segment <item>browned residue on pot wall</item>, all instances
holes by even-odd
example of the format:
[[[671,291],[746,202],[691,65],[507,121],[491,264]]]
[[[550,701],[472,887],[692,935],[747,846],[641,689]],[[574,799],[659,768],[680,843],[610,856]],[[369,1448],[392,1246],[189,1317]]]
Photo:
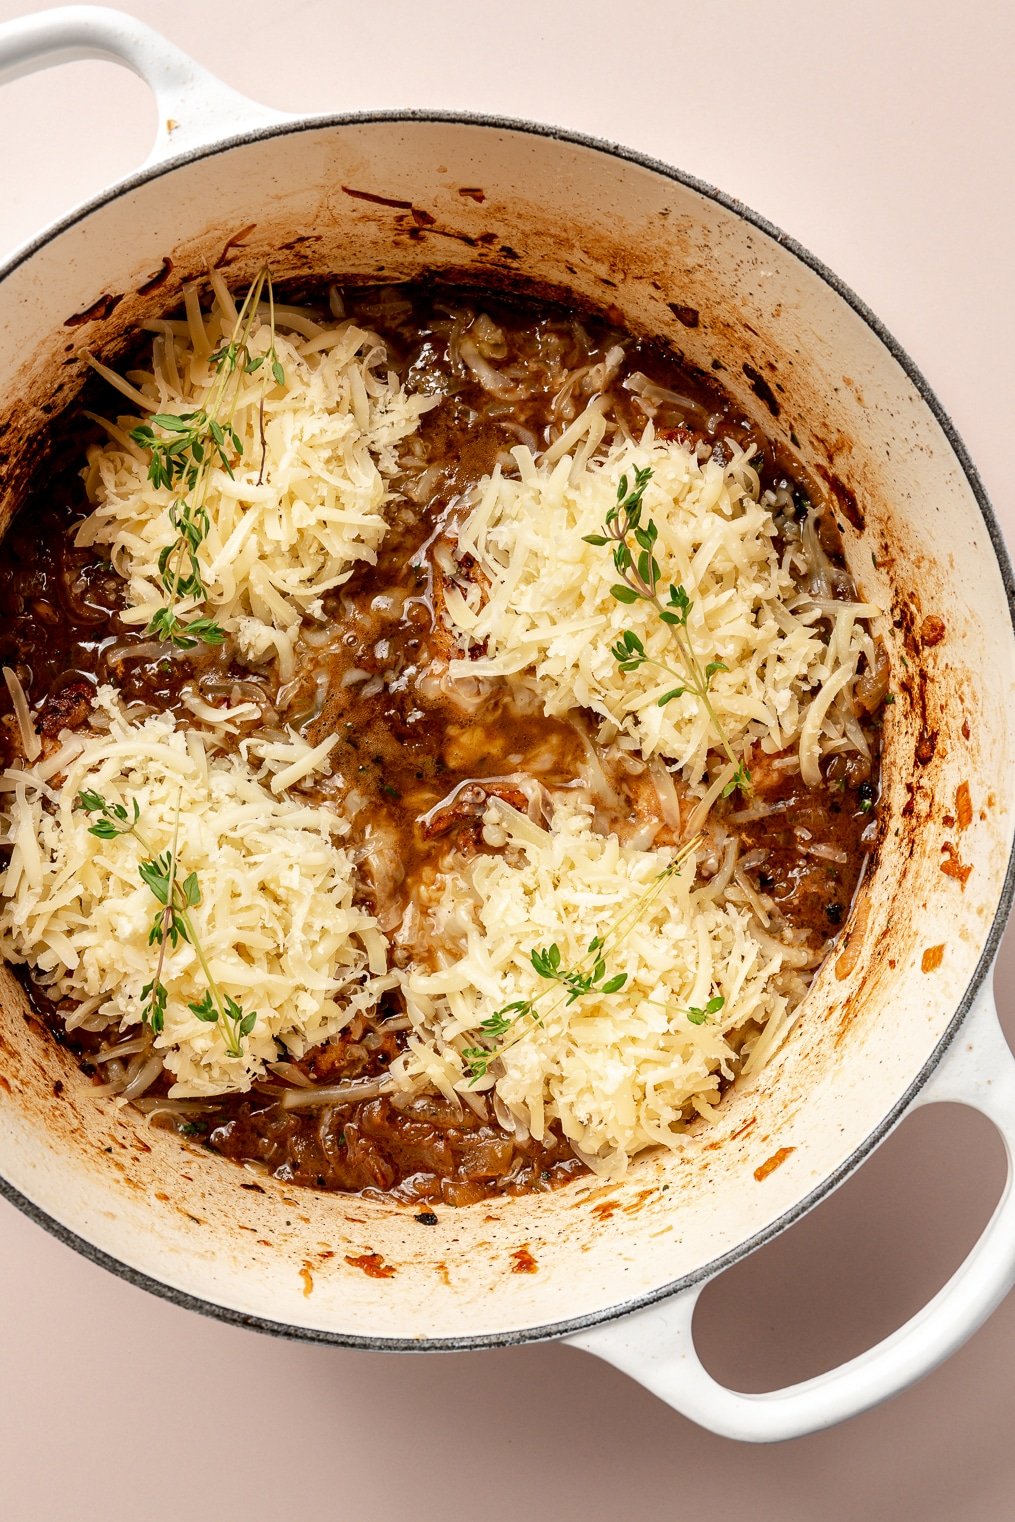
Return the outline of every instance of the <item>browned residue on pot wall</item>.
[[[393,1266],[386,1264],[381,1254],[370,1251],[357,1255],[345,1255],[345,1262],[351,1266],[359,1269],[369,1277],[376,1279],[388,1279],[394,1277],[397,1271]]]
[[[743,373],[747,378],[751,388],[757,398],[761,401],[773,418],[778,418],[781,410],[779,402],[770,384],[755,367],[745,361],[742,365]]]
[[[945,841],[941,848],[944,858],[940,864],[940,869],[942,873],[958,882],[963,891],[973,870],[972,865],[964,863],[961,859],[957,848],[951,841]]]
[[[780,1167],[797,1148],[790,1146],[785,1146],[780,1148],[771,1156],[754,1170],[755,1181],[762,1182]]]
[[[970,787],[968,781],[962,781],[956,791],[956,813],[958,829],[963,832],[969,827],[973,819],[973,812]]]
[[[64,319],[64,327],[74,328],[96,321],[103,321],[109,318],[114,309],[123,299],[123,295],[106,293],[100,296],[86,309]]]
[[[836,507],[852,528],[858,532],[863,532],[865,528],[865,516],[859,504],[855,492],[833,471],[819,464],[818,473],[828,486]]]
[[[696,308],[671,301],[667,303],[670,310],[681,324],[686,328],[698,328],[700,317]]]
[[[921,624],[919,633],[920,641],[924,648],[931,648],[941,642],[945,638],[946,628],[944,620],[938,615],[930,614],[925,617]]]
[[[166,255],[162,261],[161,268],[146,281],[138,287],[138,296],[145,296],[161,288],[167,281],[173,270],[173,261]]]

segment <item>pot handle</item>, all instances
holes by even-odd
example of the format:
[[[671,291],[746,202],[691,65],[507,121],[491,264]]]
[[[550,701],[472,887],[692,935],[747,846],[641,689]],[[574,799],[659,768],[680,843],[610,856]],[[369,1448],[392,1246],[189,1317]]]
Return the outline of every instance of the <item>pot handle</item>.
[[[1001,1200],[969,1256],[938,1294],[897,1332],[842,1366],[794,1386],[761,1394],[742,1394],[720,1384],[705,1369],[695,1351],[691,1319],[704,1283],[650,1307],[568,1338],[570,1343],[612,1363],[699,1425],[728,1438],[759,1442],[778,1441],[814,1433],[866,1410],[916,1382],[959,1348],[998,1305],[1015,1281],[1015,1061],[1000,1028],[989,977],[940,1064],[911,1106],[953,1101],[981,1110],[1001,1132],[1007,1154],[1008,1174]]]
[[[103,59],[125,64],[149,86],[156,98],[158,126],[153,147],[144,164],[146,168],[235,133],[288,120],[286,115],[253,101],[224,84],[158,32],[133,17],[110,8],[83,5],[62,7],[15,19],[0,26],[0,85],[51,66],[87,59]]]

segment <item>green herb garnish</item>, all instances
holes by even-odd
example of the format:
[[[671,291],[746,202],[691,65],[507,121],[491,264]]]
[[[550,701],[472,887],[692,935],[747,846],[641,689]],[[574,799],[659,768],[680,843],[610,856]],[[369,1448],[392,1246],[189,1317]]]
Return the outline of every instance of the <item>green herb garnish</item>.
[[[496,1010],[480,1024],[481,1043],[461,1049],[471,1085],[486,1077],[491,1065],[506,1049],[525,1034],[525,1027],[519,1023],[531,1020],[537,1025],[543,1025],[543,1016],[591,995],[608,996],[618,992],[628,982],[626,973],[608,974],[607,959],[623,944],[647,908],[670,878],[676,875],[700,842],[699,834],[681,848],[673,860],[619,916],[603,934],[593,937],[584,956],[574,968],[563,967],[560,949],[556,943],[544,948],[534,948],[529,954],[533,969],[549,986],[531,999],[515,1000]],[[554,993],[558,985],[564,992],[543,1010],[542,1001]],[[711,1000],[708,1007],[710,1012],[715,1001]]]
[[[704,1008],[689,1006],[686,1012],[689,1022],[695,1025],[703,1025],[709,1017],[721,1011],[725,1003],[724,996],[716,995],[708,1000]]]
[[[175,949],[181,940],[192,946],[206,981],[207,989],[202,999],[187,1005],[199,1020],[220,1025],[229,1056],[242,1057],[241,1039],[251,1032],[258,1017],[255,1012],[244,1012],[239,1004],[221,991],[207,961],[190,911],[200,906],[202,898],[197,872],[191,872],[181,879],[178,873],[177,843],[180,817],[178,804],[171,848],[156,854],[139,829],[140,808],[136,798],[132,800],[130,812],[122,803],[108,803],[101,794],[91,790],[80,790],[77,801],[84,812],[95,820],[89,827],[89,833],[102,840],[113,840],[122,835],[134,836],[147,856],[138,867],[139,875],[160,906],[154,915],[148,942],[160,948],[153,978],[141,990],[141,1020],[156,1036],[163,1031],[168,994],[162,978],[167,943]]]
[[[612,596],[623,605],[647,602],[670,631],[680,665],[679,669],[648,655],[637,633],[627,629],[610,649],[622,672],[628,674],[648,665],[676,679],[677,684],[657,699],[660,708],[690,691],[703,705],[721,747],[735,771],[723,791],[724,798],[739,789],[746,793],[750,787],[750,771],[735,754],[710,699],[710,686],[715,674],[728,669],[720,659],[703,664],[694,647],[688,621],[694,603],[683,586],[670,584],[664,597],[659,594],[661,568],[654,555],[659,530],[652,518],[642,524],[643,495],[653,472],[649,466],[635,470],[633,487],[625,473],[619,482],[616,501],[610,508],[601,533],[584,536],[584,542],[600,547],[612,545],[613,563],[622,580],[610,588]]]
[[[606,995],[619,991],[627,981],[627,975],[622,973],[606,978],[606,963],[601,954],[602,940],[597,936],[589,943],[588,954],[597,953],[593,968],[585,972],[574,969],[562,969],[560,949],[555,943],[544,950],[534,949],[530,954],[532,965],[539,976],[547,980],[561,983],[567,990],[566,1004],[570,1005],[579,998],[594,991]]]
[[[233,424],[243,378],[260,370],[263,378],[258,412],[261,456],[258,484],[262,482],[266,458],[264,404],[268,373],[279,386],[286,378],[276,351],[273,290],[269,271],[264,267],[250,286],[229,339],[209,357],[216,374],[203,407],[178,414],[157,413],[131,431],[130,438],[149,453],[148,478],[154,486],[178,493],[167,514],[176,537],[159,553],[159,574],[167,602],[154,613],[145,632],[182,649],[221,644],[226,634],[212,616],[181,617],[180,602],[202,603],[208,600],[198,553],[211,527],[206,501],[212,469],[223,468],[231,478],[243,454],[243,444]],[[267,354],[255,356],[250,351],[250,337],[260,300],[267,291],[271,342]]]

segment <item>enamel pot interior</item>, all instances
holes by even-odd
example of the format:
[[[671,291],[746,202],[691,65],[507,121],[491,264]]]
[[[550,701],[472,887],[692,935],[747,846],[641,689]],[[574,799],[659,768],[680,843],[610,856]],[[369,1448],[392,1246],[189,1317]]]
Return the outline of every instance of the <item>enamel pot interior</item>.
[[[192,1304],[277,1330],[375,1346],[472,1345],[543,1335],[611,1314],[699,1277],[785,1222],[864,1156],[951,1033],[999,931],[1012,838],[1011,696],[1015,670],[1006,562],[970,471],[912,372],[850,296],[777,234],[698,185],[599,145],[500,123],[405,117],[307,123],[254,136],[140,177],[43,238],[0,279],[0,427],[6,524],[55,412],[71,402],[82,380],[81,347],[115,356],[139,321],[176,304],[182,283],[216,263],[241,287],[266,259],[278,280],[329,273],[359,281],[396,281],[431,271],[476,282],[577,297],[640,333],[660,335],[707,368],[829,485],[861,591],[881,604],[897,699],[884,721],[886,795],[880,844],[838,948],[815,982],[782,1054],[752,1082],[733,1090],[713,1125],[689,1133],[672,1156],[643,1158],[619,1184],[582,1180],[554,1194],[437,1211],[438,1225],[419,1224],[410,1205],[301,1192],[242,1171],[147,1125],[129,1108],[91,1099],[72,1059],[33,1024],[10,972],[0,968],[0,1170],[10,1195],[106,1262]]]

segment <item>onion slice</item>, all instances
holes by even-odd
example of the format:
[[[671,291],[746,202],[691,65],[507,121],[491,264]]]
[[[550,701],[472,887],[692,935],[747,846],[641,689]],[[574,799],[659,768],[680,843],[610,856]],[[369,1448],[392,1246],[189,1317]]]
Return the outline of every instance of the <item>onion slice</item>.
[[[3,666],[3,675],[10,695],[26,758],[30,762],[35,761],[41,753],[42,747],[40,739],[32,723],[28,701],[23,687],[15,672],[9,667]]]
[[[390,1077],[383,1077],[349,1082],[306,1089],[293,1089],[284,1093],[280,1101],[281,1107],[287,1110],[313,1108],[327,1105],[334,1106],[347,1106],[366,1100],[380,1097],[393,1091],[394,1083]]]

